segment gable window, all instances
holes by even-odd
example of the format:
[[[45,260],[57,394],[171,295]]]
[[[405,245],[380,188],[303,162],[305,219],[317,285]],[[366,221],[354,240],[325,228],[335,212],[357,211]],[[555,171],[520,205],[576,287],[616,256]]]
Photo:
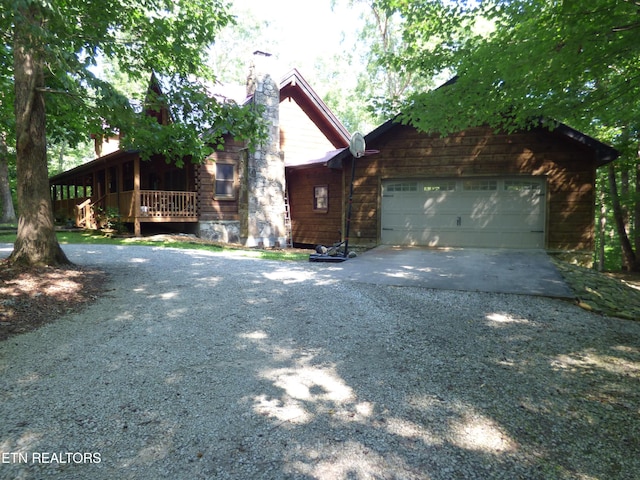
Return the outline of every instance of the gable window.
[[[234,164],[216,162],[215,187],[215,199],[235,199],[235,172],[236,168]]]
[[[314,197],[313,210],[317,212],[328,212],[328,185],[320,185],[318,186],[314,186]]]

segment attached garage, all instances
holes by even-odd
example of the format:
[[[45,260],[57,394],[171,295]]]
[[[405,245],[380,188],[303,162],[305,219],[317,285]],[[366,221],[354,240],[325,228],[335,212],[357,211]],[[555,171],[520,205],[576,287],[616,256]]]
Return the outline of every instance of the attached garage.
[[[487,127],[473,128],[447,136],[425,133],[390,120],[365,136],[367,148],[379,152],[355,160],[350,240],[354,244],[372,246],[376,244],[467,247],[542,248],[556,251],[591,252],[594,246],[595,190],[596,169],[614,160],[618,154],[614,149],[565,125],[559,124],[550,129],[542,123],[523,131],[497,132]],[[344,220],[351,181],[352,158],[347,149],[329,161],[328,167],[342,169],[342,190],[331,189],[330,195],[338,194],[344,206]]]
[[[459,179],[454,178],[432,179],[390,179],[382,181],[381,208],[381,244],[416,245],[439,247],[495,247],[518,248],[543,248],[545,243],[545,177],[483,177]]]

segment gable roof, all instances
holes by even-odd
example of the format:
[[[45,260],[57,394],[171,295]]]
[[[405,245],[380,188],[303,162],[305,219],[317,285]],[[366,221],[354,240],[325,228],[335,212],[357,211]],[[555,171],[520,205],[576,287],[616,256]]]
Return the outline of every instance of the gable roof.
[[[615,149],[579,131],[559,122],[554,122],[547,126],[549,122],[539,119],[537,125],[570,140],[578,143],[594,151],[596,162],[596,167],[602,166],[615,160],[619,156],[619,152]],[[369,133],[364,136],[366,143],[374,142],[392,129],[403,124],[398,121],[397,116],[387,121]],[[330,168],[342,168],[342,162],[351,155],[348,148],[339,153],[331,159],[327,164]]]
[[[350,133],[310,85],[298,70],[294,68],[282,77],[279,84],[280,94],[280,103],[288,99],[293,99],[303,111],[335,148],[335,150],[328,151],[322,158],[310,158],[302,164],[298,162],[295,166],[325,163],[335,155],[336,151],[349,146]],[[221,101],[235,101],[232,97],[225,95],[230,92],[230,88],[219,85],[205,85],[211,97]],[[167,90],[171,82],[170,78],[163,78],[153,74],[150,87],[157,93],[162,94],[163,90]],[[246,95],[241,103],[248,106],[253,100],[253,95]],[[169,104],[170,116],[179,118],[177,112],[173,112]],[[237,90],[234,96],[239,96]]]
[[[596,160],[596,166],[599,167],[609,163],[618,158],[620,154],[616,149],[562,123],[557,122],[551,130],[565,137],[581,144],[594,151]],[[540,126],[544,127],[546,122],[542,118],[539,122]]]
[[[280,86],[280,100],[281,102],[288,98],[294,99],[306,114],[318,127],[333,145],[337,148],[343,148],[349,145],[350,135],[348,131],[319,96],[311,87],[298,70],[294,68],[281,79]]]

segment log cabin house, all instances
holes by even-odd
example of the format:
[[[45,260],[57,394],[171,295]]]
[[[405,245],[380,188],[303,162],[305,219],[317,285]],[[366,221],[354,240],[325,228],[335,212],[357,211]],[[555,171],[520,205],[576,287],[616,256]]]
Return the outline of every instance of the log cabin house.
[[[348,145],[350,134],[295,68],[276,85],[268,74],[254,70],[248,84],[251,88],[244,103],[257,102],[265,106],[265,114],[271,126],[269,139],[260,151],[249,153],[246,144],[226,137],[224,150],[215,152],[200,165],[185,161],[182,169],[167,163],[160,154],[142,162],[137,152],[120,150],[117,146],[117,138],[96,146],[97,159],[49,178],[56,218],[74,223],[77,227],[95,229],[102,225],[100,212],[117,211],[122,222],[138,235],[148,226],[161,224],[166,229],[196,234],[216,241],[257,246],[291,245],[298,231],[294,230],[292,235],[290,219],[283,214],[291,208],[305,210],[307,203],[299,200],[285,204],[287,182],[284,176],[301,177],[296,172],[304,170],[310,165],[319,165],[323,172],[329,158]],[[155,114],[160,121],[167,121],[167,111]],[[336,241],[339,226],[332,233],[331,240]],[[160,84],[152,81],[150,88],[161,89]],[[307,235],[306,240],[312,241],[314,237]]]
[[[482,126],[444,137],[424,133],[391,119],[365,136],[368,148],[380,153],[355,160],[350,243],[365,246],[381,244],[416,245],[439,247],[505,247],[590,252],[594,245],[595,169],[617,158],[617,151],[561,123],[550,128],[541,124],[529,130],[502,135]],[[259,152],[249,152],[244,144],[228,138],[224,148],[199,164],[185,163],[184,169],[169,165],[159,155],[144,163],[136,153],[116,149],[86,164],[50,178],[56,216],[70,218],[80,227],[97,228],[96,207],[118,209],[122,221],[129,224],[137,235],[147,224],[159,224],[216,241],[256,246],[330,244],[343,238],[353,163],[348,147],[350,134],[295,68],[276,85],[267,74],[255,70],[250,78],[247,102],[262,102],[272,128],[269,141]]]

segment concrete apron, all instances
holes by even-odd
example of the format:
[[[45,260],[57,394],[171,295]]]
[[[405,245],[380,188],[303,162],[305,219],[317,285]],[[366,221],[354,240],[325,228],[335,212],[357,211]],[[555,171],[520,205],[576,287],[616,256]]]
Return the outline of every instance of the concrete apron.
[[[574,298],[573,294],[544,250],[530,250],[459,248],[438,249],[417,247],[397,247],[382,245],[334,267],[335,276],[355,282],[464,291],[475,291],[531,295],[561,298]]]

